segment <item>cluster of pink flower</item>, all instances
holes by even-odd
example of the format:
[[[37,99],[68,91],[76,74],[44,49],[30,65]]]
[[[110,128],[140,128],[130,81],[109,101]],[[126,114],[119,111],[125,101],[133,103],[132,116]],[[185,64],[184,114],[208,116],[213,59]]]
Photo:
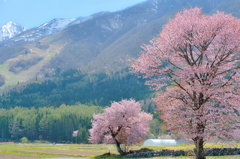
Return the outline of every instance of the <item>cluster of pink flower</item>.
[[[192,139],[197,147],[198,158],[204,158],[203,145],[208,139],[219,139],[236,140],[240,141],[240,115],[239,117],[240,109],[239,104],[240,100],[239,95],[240,76],[238,63],[240,59],[240,20],[234,17],[230,14],[226,14],[222,11],[212,15],[201,14],[201,8],[195,7],[178,12],[174,18],[168,21],[160,33],[160,36],[150,41],[151,45],[147,45],[143,46],[144,51],[138,59],[134,60],[132,67],[132,73],[143,73],[145,78],[149,77],[152,79],[146,83],[152,86],[154,90],[159,90],[164,87],[168,87],[166,92],[161,91],[155,99],[161,112],[161,118],[164,120],[166,128],[171,133],[175,133],[176,137]],[[172,81],[171,85],[167,85],[166,81]]]

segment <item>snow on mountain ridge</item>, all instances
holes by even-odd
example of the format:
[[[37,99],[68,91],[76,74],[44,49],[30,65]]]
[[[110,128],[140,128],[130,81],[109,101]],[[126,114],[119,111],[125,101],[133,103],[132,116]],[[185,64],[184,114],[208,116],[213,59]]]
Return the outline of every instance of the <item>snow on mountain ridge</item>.
[[[54,19],[49,22],[46,23],[40,26],[39,28],[43,28],[54,29],[60,30],[64,29],[67,25],[77,19],[75,18],[73,19]]]
[[[41,26],[34,29],[21,36],[16,37],[12,43],[5,44],[5,46],[10,45],[15,42],[20,41],[34,41],[43,38],[43,37],[55,34],[68,27],[69,26],[77,24],[79,24],[90,19],[91,19],[91,17],[88,17],[84,18],[79,18],[65,19],[61,18],[57,19],[57,18],[50,21],[46,23],[41,25]]]
[[[0,27],[0,41],[7,40],[29,29],[25,27],[11,21],[6,24]]]
[[[68,24],[68,26],[69,26],[82,23],[83,22],[84,22],[93,18],[93,16],[88,16],[90,17],[80,17],[75,19],[75,20]]]
[[[66,28],[69,24],[70,23],[77,19],[76,18],[72,19],[65,19],[61,18],[59,19],[54,19],[44,24],[30,32],[30,34],[25,35],[18,38],[14,41],[21,41],[19,40],[30,41],[34,41],[42,37],[50,35],[57,33],[62,30]]]

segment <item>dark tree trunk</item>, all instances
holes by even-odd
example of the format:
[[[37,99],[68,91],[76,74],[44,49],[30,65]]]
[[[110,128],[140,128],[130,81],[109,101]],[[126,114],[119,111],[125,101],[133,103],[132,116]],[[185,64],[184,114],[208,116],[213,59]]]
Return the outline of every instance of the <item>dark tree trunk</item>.
[[[115,139],[114,139],[116,144],[117,150],[122,157],[124,154],[125,153],[121,150],[120,143]]]
[[[202,138],[200,139],[197,141],[198,140],[195,141],[196,151],[195,153],[196,159],[206,159],[204,152],[203,146],[204,142]]]
[[[4,127],[2,125],[2,129],[1,138],[2,142],[4,142]]]

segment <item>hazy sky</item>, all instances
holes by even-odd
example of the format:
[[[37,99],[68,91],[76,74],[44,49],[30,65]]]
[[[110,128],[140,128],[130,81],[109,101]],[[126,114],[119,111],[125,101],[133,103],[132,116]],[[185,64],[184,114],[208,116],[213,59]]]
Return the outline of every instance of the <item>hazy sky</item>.
[[[0,0],[0,26],[4,25],[10,21],[12,21],[21,25],[31,28],[39,26],[55,18],[72,18],[81,17],[81,16],[85,17],[98,12],[103,11],[108,11],[112,12],[123,9],[129,6],[142,2],[147,0]]]

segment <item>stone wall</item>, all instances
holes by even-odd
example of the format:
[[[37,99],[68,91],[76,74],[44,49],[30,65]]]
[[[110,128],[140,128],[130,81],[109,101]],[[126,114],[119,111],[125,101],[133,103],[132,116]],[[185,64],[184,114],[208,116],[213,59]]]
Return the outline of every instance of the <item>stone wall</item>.
[[[137,153],[129,154],[128,157],[147,157],[164,156],[194,156],[195,154],[196,149],[189,151],[176,150],[172,150],[162,149],[164,150],[154,152],[150,152],[150,151],[142,153]],[[240,148],[204,148],[205,155],[208,156],[216,156],[233,155],[239,155],[240,153]]]

